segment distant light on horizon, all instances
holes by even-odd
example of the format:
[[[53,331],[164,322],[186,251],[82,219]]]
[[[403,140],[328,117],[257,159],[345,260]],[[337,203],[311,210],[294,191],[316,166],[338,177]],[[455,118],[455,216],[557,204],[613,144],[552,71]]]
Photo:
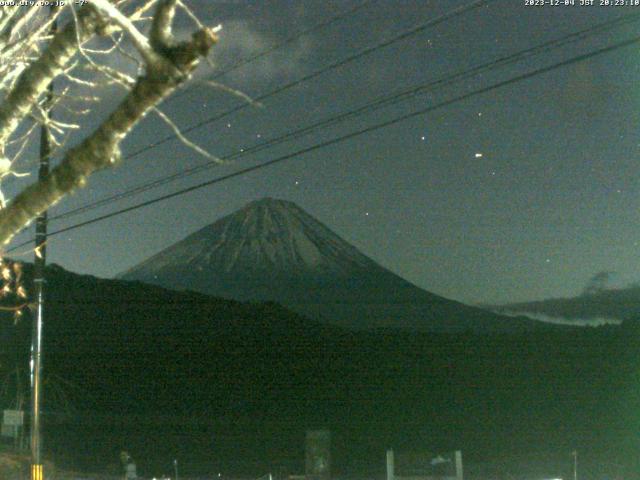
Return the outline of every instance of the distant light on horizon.
[[[475,158],[482,158],[483,156],[483,154],[478,152],[479,153],[475,153]]]

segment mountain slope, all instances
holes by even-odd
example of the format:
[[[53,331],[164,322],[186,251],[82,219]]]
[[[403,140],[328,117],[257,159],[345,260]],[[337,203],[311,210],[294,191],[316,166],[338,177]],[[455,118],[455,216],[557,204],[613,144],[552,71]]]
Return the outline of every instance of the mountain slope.
[[[638,388],[640,322],[598,328],[529,332],[518,335],[486,335],[398,332],[353,332],[307,320],[275,304],[242,303],[142,284],[77,275],[52,266],[47,269],[47,296],[44,340],[45,364],[44,422],[47,454],[94,471],[104,469],[123,447],[133,452],[146,479],[160,475],[173,458],[179,458],[185,474],[204,476],[218,471],[245,476],[284,465],[292,474],[304,470],[304,436],[306,428],[329,428],[334,436],[335,472],[384,476],[384,450],[391,445],[400,451],[418,447],[426,450],[462,448],[466,461],[493,459],[501,463],[507,454],[533,451],[545,461],[558,452],[566,459],[571,447],[590,452],[583,461],[585,471],[611,459],[611,452],[620,452],[621,461],[636,461],[640,392]],[[31,319],[28,312],[15,326],[10,313],[0,311],[0,366],[5,374],[17,361],[27,370]],[[65,414],[55,396],[55,380],[62,382],[74,410]],[[30,265],[25,265],[25,287],[33,293]],[[522,472],[521,465],[514,463],[508,469]],[[3,408],[11,404],[2,396]]]
[[[428,331],[519,331],[540,327],[540,323],[523,318],[508,318],[446,299],[415,286],[374,262],[310,215],[291,202],[267,198],[249,204],[244,208],[202,229],[122,274],[119,278],[156,284],[167,288],[191,290],[239,300],[270,300],[279,302],[300,313],[349,328],[391,327]]]
[[[636,286],[616,289],[604,289],[589,293],[584,293],[576,297],[547,299],[546,300],[508,304],[489,307],[494,311],[504,313],[543,315],[550,318],[571,322],[592,321],[607,321],[611,322],[640,317],[640,287]]]

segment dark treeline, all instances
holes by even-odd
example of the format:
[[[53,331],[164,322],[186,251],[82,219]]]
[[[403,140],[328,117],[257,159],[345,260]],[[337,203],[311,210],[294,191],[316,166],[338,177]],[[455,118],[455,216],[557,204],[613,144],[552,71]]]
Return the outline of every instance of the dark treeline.
[[[526,471],[547,475],[569,475],[574,448],[580,452],[583,478],[613,478],[638,469],[638,420],[640,416],[640,327],[631,319],[620,326],[558,330],[514,335],[418,334],[387,330],[355,333],[315,323],[274,304],[247,304],[123,281],[101,280],[49,267],[45,333],[45,405],[46,449],[58,462],[81,469],[117,470],[117,453],[125,447],[138,457],[139,468],[149,476],[170,472],[172,458],[180,458],[186,472],[263,475],[269,471],[299,473],[303,470],[305,429],[323,427],[333,431],[334,471],[346,474],[383,474],[385,449],[439,451],[462,449],[471,474],[509,478]],[[2,325],[2,368],[7,372],[16,365],[27,366],[30,321],[28,313],[15,325],[8,315]],[[6,408],[16,390],[8,387],[2,399]]]

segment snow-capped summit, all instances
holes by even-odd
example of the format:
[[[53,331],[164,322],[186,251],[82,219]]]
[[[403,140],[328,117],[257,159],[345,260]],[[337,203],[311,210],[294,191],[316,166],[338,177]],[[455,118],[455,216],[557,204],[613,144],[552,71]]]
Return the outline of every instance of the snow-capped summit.
[[[206,251],[201,251],[197,263],[203,263],[209,267],[216,265],[226,272],[249,269],[288,273],[311,271],[321,272],[326,271],[339,272],[345,269],[372,267],[373,262],[335,234],[330,230],[292,202],[270,198],[266,198],[251,203],[241,210],[209,226],[189,238],[202,237],[204,241],[215,240],[204,247]]]
[[[416,287],[373,261],[292,202],[270,198],[265,198],[248,204],[243,208],[192,234],[119,276],[126,280],[137,280],[176,289],[187,289],[239,300],[276,301],[308,316],[353,328],[392,327],[426,330],[510,330],[533,327],[530,321],[504,317],[449,300]]]
[[[266,198],[250,203],[242,209],[198,231],[126,272],[122,278],[143,278],[147,280],[165,275],[170,271],[185,269],[189,271],[206,271],[214,275],[245,275],[252,273],[270,276],[309,276],[347,274],[351,271],[378,267],[375,263],[292,202],[270,198]]]

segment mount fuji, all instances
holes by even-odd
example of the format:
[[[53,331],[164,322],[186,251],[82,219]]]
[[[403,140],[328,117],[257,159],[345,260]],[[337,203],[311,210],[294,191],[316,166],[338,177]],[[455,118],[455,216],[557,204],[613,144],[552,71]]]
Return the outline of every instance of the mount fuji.
[[[552,327],[546,324],[523,317],[507,317],[447,299],[419,288],[379,265],[292,202],[267,198],[248,204],[243,208],[192,234],[120,275],[122,280],[134,280],[178,290],[190,290],[243,301],[275,301],[309,317],[351,329],[394,328],[422,331],[460,332],[513,332]]]

